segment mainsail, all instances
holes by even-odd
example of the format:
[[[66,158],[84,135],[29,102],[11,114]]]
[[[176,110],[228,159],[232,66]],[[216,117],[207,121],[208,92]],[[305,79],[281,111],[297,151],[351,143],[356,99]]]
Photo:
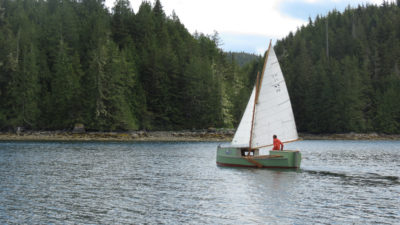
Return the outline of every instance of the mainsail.
[[[231,144],[238,147],[262,148],[273,144],[272,137],[275,133],[282,142],[290,142],[298,139],[298,136],[291,104],[285,81],[277,58],[273,48],[270,46],[266,58],[263,74],[261,75],[259,88],[254,88],[244,114]],[[256,96],[258,91],[258,97]]]

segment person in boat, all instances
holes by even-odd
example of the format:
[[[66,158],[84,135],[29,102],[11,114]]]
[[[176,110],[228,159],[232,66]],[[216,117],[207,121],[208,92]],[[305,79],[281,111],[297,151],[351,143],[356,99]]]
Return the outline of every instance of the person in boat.
[[[273,149],[271,150],[279,150],[277,151],[281,150],[282,151],[284,146],[282,142],[278,139],[276,135],[273,135]]]

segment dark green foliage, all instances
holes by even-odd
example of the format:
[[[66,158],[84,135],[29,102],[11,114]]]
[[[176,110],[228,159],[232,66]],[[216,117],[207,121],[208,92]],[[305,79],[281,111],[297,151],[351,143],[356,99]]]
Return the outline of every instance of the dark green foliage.
[[[247,52],[227,52],[227,60],[230,61],[234,61],[241,67],[242,67],[255,60],[259,57],[258,55],[246,53]]]
[[[10,129],[20,126],[33,129],[71,129],[75,123],[82,123],[90,130],[184,129],[233,126],[239,122],[251,83],[246,77],[249,71],[239,69],[237,65],[228,61],[226,55],[218,48],[217,35],[209,36],[201,34],[191,35],[174,14],[170,17],[165,15],[161,2],[156,0],[153,5],[148,2],[143,2],[138,12],[134,13],[128,0],[117,0],[111,12],[106,9],[102,0],[84,0],[80,1],[66,0],[31,1],[25,0],[0,0],[0,129]]]
[[[334,10],[325,17],[318,17],[307,25],[296,32],[277,42],[276,49],[288,85],[298,129],[303,132],[322,133],[347,132],[369,132],[400,133],[400,114],[398,101],[400,91],[399,86],[400,78],[399,74],[400,58],[400,8],[394,3],[385,2],[382,6],[360,6],[354,9],[348,8],[342,13]]]
[[[0,0],[0,130],[22,126],[32,129],[71,129],[75,123],[82,123],[90,130],[148,130],[197,129],[213,127],[236,127],[240,121],[258,72],[263,68],[263,57],[241,53],[224,53],[218,46],[218,35],[190,34],[174,12],[170,17],[165,14],[161,1],[155,0],[154,4],[143,2],[137,12],[133,12],[128,0],[117,0],[111,12],[106,9],[102,0],[50,0],[46,1],[12,0]],[[400,72],[400,10],[398,0],[395,4],[386,2],[380,7],[369,5],[347,10],[342,13],[334,10],[325,17],[318,17],[307,25],[277,42],[275,48],[286,79],[299,131],[318,133],[349,132],[371,132],[400,133]]]
[[[39,72],[35,56],[36,56],[36,50],[32,44],[29,49],[24,49],[22,52],[20,60],[19,59],[17,70],[12,72],[12,78],[8,88],[12,102],[9,102],[10,112],[8,116],[9,122],[11,126],[23,125],[32,128],[36,128],[37,118],[39,114],[38,107],[38,98],[37,98],[39,89],[38,80],[38,76]]]

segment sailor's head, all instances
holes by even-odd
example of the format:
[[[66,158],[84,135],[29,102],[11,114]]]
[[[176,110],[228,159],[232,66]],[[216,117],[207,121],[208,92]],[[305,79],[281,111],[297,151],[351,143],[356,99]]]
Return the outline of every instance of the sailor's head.
[[[273,139],[276,139],[278,137],[275,135],[273,135]]]

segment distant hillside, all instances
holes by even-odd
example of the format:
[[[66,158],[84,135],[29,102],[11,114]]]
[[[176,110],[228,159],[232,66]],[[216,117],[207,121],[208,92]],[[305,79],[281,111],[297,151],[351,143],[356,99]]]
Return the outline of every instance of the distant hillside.
[[[228,52],[226,54],[227,56],[227,60],[230,61],[234,61],[241,67],[242,67],[250,62],[251,62],[260,58],[262,57],[259,55],[242,52]]]
[[[302,132],[327,133],[336,132],[369,132],[400,133],[400,0],[397,4],[384,2],[381,6],[368,5],[346,10],[342,13],[334,10],[325,17],[317,17],[306,26],[301,27],[295,34],[291,33],[283,39],[277,42],[275,49],[279,58],[287,83],[293,106],[298,129]]]

